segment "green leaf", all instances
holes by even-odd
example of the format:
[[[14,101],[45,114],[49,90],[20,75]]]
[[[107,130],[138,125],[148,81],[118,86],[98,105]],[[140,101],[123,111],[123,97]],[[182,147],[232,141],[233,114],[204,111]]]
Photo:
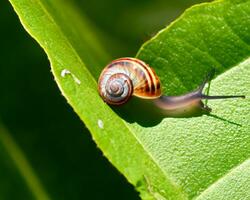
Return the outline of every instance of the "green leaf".
[[[249,1],[225,0],[227,1],[216,1],[212,3],[205,3],[188,9],[184,14],[166,29],[162,31],[154,38],[146,43],[139,52],[138,57],[154,67],[158,74],[162,75],[161,79],[164,84],[165,93],[170,94],[179,94],[196,88],[202,81],[205,75],[214,67],[219,74],[230,68],[247,59],[249,56],[250,47],[249,30],[250,26],[249,15]]]
[[[57,0],[53,1],[37,0],[10,0],[26,30],[38,41],[48,55],[56,81],[63,94],[91,132],[94,139],[105,155],[127,178],[140,192],[142,199],[209,199],[223,199],[226,194],[231,199],[248,199],[250,193],[247,189],[249,182],[247,166],[250,153],[250,123],[249,100],[229,100],[208,102],[213,109],[213,116],[205,116],[189,118],[172,118],[156,119],[152,123],[144,119],[152,115],[152,105],[145,109],[133,109],[133,107],[144,103],[134,99],[127,105],[121,108],[112,108],[105,104],[100,98],[97,91],[97,78],[107,57],[91,32],[83,17],[78,15],[75,9],[70,4]],[[211,84],[210,94],[241,94],[250,95],[249,79],[250,73],[250,39],[250,1],[242,0],[222,0],[196,6],[188,10],[177,20],[144,45],[137,56],[155,68],[163,84],[164,92],[168,94],[178,94],[196,88],[205,75],[214,66],[220,74]],[[246,189],[240,192],[236,189],[245,184]]]

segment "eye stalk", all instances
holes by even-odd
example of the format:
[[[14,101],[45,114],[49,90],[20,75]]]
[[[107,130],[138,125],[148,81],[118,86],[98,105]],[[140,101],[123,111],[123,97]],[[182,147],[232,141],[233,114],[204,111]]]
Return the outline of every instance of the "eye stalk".
[[[206,84],[210,82],[210,81],[213,77],[215,73],[215,69],[214,69],[209,73],[208,74],[206,78],[205,78],[203,82],[200,86],[198,90],[201,96],[201,99],[205,99],[212,100],[221,99],[236,98],[245,98],[245,95],[226,95],[212,96],[206,95],[202,93],[203,90]]]

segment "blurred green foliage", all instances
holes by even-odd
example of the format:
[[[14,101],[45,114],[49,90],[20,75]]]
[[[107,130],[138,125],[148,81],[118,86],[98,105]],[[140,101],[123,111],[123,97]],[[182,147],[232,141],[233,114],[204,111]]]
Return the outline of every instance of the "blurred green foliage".
[[[134,56],[142,44],[154,36],[157,32],[165,27],[180,15],[187,8],[194,4],[205,2],[204,0],[180,0],[176,1],[166,0],[111,0],[99,1],[101,0],[83,1],[74,0],[80,7],[83,12],[99,30],[100,38],[102,38],[106,48],[109,54],[115,57],[130,56]],[[212,0],[208,0],[206,2],[210,1]]]
[[[13,139],[23,152],[48,194],[53,199],[130,199],[140,199],[133,188],[108,162],[97,148],[87,130],[61,95],[50,72],[49,63],[44,52],[30,36],[25,32],[11,6],[7,1],[2,1],[0,21],[1,22],[0,85],[1,96],[0,101],[0,123],[7,127]],[[159,0],[155,1],[145,0],[111,0],[101,1],[97,0],[85,1],[75,1],[79,8],[95,27],[108,53],[113,57],[134,56],[141,44],[150,38],[157,32],[180,14],[186,8],[193,4],[201,2],[193,0],[167,1]],[[0,199],[34,199],[20,173],[10,157],[8,152],[0,140]]]

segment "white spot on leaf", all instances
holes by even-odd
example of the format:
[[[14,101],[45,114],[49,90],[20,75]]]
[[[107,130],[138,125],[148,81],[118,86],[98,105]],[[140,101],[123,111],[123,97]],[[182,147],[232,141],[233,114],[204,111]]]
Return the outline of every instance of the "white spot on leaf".
[[[103,129],[104,128],[104,124],[102,120],[100,119],[98,119],[97,123],[99,128]]]
[[[65,69],[64,68],[61,72],[61,76],[64,77],[65,77],[66,74],[71,74],[69,70]]]
[[[81,84],[81,81],[73,74],[67,69],[63,69],[61,72],[61,76],[64,77],[67,75],[71,75],[74,81],[79,85]]]

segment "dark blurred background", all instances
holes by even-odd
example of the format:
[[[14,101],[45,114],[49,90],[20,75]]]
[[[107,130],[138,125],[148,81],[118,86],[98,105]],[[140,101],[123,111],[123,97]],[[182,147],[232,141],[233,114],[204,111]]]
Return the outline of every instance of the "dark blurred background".
[[[0,135],[4,126],[8,131],[4,131],[20,149],[48,194],[53,199],[72,199],[76,200],[83,199],[99,200],[100,199],[139,200],[138,194],[126,180],[104,157],[91,138],[90,134],[60,93],[51,73],[46,55],[36,42],[25,32],[11,6],[8,1],[1,1],[0,12],[0,22],[1,26],[0,37],[1,50],[0,59]],[[112,57],[134,56],[142,44],[177,17],[190,5],[201,2],[197,0],[181,0],[177,1],[157,0],[107,0],[103,1],[97,0],[86,1],[74,0],[79,9],[90,21],[98,31],[100,39]],[[0,137],[0,200],[35,199],[25,181],[24,177],[11,156],[10,150],[3,145],[3,137]]]

